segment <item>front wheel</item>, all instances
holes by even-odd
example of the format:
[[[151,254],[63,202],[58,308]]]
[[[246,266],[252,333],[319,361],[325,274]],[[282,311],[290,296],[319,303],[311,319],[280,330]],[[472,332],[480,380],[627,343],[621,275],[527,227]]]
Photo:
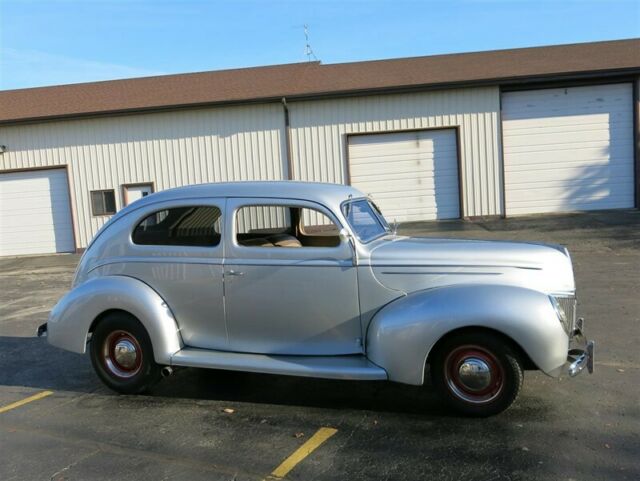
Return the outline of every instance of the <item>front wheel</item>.
[[[451,337],[438,346],[431,359],[431,370],[432,382],[444,400],[455,409],[463,414],[481,417],[497,414],[508,408],[516,399],[522,386],[524,376],[521,362],[509,344],[497,336],[482,332],[468,332]]]
[[[125,394],[135,394],[140,393],[148,389],[160,379],[161,373],[161,368],[154,360],[152,344],[146,330],[136,318],[124,312],[110,313],[100,321],[94,330],[91,338],[90,351],[93,367],[100,378],[106,385],[115,391]]]

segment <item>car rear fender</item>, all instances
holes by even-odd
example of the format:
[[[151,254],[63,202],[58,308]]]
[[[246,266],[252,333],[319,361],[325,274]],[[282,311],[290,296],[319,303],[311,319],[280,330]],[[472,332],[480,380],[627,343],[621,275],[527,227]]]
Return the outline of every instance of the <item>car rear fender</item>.
[[[372,319],[367,332],[367,356],[373,362],[386,370],[390,380],[415,385],[423,384],[425,366],[428,355],[437,341],[448,333],[461,328],[472,327],[488,328],[499,332],[518,344],[536,366],[546,374],[555,375],[566,360],[569,340],[556,314],[547,294],[526,288],[504,285],[457,285],[414,292],[383,307]]]
[[[47,339],[50,344],[74,352],[85,353],[89,330],[94,320],[107,311],[114,310],[126,311],[136,317],[143,325],[147,331],[152,343],[155,361],[160,364],[169,364],[171,356],[183,347],[182,341],[177,324],[170,309],[157,292],[140,280],[124,276],[104,276],[91,279],[75,287],[58,302],[51,312],[47,324]]]

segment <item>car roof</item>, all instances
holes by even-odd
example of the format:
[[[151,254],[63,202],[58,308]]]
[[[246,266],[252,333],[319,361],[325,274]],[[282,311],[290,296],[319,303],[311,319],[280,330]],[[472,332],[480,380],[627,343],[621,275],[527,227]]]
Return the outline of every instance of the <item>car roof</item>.
[[[297,181],[243,181],[237,182],[205,183],[174,188],[161,191],[145,197],[131,204],[118,212],[117,217],[144,206],[160,202],[183,199],[212,198],[243,197],[292,199],[308,200],[322,204],[332,209],[337,209],[342,202],[351,196],[356,198],[365,196],[362,192],[348,185]]]

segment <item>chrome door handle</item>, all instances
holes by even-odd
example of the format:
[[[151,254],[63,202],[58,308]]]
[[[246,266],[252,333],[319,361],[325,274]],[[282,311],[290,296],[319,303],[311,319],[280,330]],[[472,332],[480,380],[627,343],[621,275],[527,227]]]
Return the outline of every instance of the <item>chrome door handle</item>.
[[[237,271],[233,270],[230,270],[226,273],[230,276],[243,276],[244,274],[244,272]]]

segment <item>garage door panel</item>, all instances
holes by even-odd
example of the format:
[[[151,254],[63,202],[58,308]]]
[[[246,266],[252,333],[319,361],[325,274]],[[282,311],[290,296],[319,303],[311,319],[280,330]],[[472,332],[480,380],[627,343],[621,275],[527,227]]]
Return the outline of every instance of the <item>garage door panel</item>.
[[[349,137],[349,168],[352,185],[374,197],[384,214],[399,221],[413,221],[434,219],[455,218],[460,216],[457,155],[457,142],[455,129],[377,134]]]
[[[384,166],[378,169],[374,173],[368,171],[364,174],[351,172],[351,176],[359,179],[358,185],[366,184],[370,182],[376,184],[384,183],[385,179],[380,178],[382,174],[390,180],[404,180],[408,182],[437,182],[444,182],[452,179],[457,182],[458,176],[458,171],[447,170],[439,173],[437,177],[422,176],[420,177],[416,176],[416,171],[421,170],[433,170],[433,166],[423,165],[415,165],[400,171],[394,171],[392,166]]]
[[[610,152],[615,150],[621,148],[626,152],[628,150],[627,145],[628,141],[623,144],[617,143],[613,145],[608,141],[591,141],[573,142],[569,140],[563,144],[551,145],[538,145],[540,146],[533,145],[513,146],[504,149],[505,154],[530,154],[532,155],[544,153],[552,153],[556,155],[567,155],[571,152],[582,150],[593,149],[599,151],[588,155],[593,158],[594,154],[600,154]]]
[[[515,203],[512,207],[512,215],[521,215],[530,214],[532,206],[536,208],[537,212],[552,213],[557,213],[570,211],[612,209],[625,208],[625,197],[609,197],[606,193],[589,200],[581,199],[564,199],[563,203],[559,203],[555,200],[551,201],[528,201],[525,203]]]
[[[626,109],[614,112],[610,112],[606,114],[561,116],[551,117],[533,118],[529,117],[520,119],[515,119],[510,115],[511,126],[510,131],[517,133],[529,130],[533,131],[538,130],[548,130],[568,128],[569,130],[573,127],[579,126],[588,129],[596,129],[608,125],[618,125],[622,126],[630,124],[627,115],[628,109]]]
[[[350,170],[354,172],[364,173],[369,172],[377,172],[377,169],[391,165],[398,168],[414,168],[417,166],[423,166],[430,169],[451,167],[446,164],[441,166],[442,160],[429,157],[415,158],[410,158],[398,156],[371,157],[370,161],[359,163],[351,163],[352,168]],[[451,153],[440,153],[447,158],[455,157],[455,151]]]
[[[634,198],[632,98],[631,83],[504,93],[503,98],[503,111],[505,195],[507,215],[533,213],[632,207]]]
[[[578,144],[598,142],[614,143],[627,142],[631,140],[633,136],[631,133],[622,131],[612,132],[605,128],[599,130],[579,131],[581,130],[565,131],[555,133],[529,134],[522,134],[510,137],[506,136],[504,140],[504,148],[509,149],[515,147],[546,147],[552,149],[557,146],[563,147],[569,142],[573,144]]]
[[[413,161],[395,161],[391,160],[387,162],[374,161],[367,165],[354,166],[351,170],[352,176],[369,175],[377,175],[380,173],[391,173],[395,172],[408,174],[411,173],[415,174],[418,169],[432,170],[435,168],[435,164],[427,160],[421,162]]]
[[[625,186],[620,183],[615,183],[603,182],[601,183],[594,183],[588,184],[584,183],[562,184],[546,184],[534,190],[532,189],[524,191],[519,195],[516,201],[523,202],[529,200],[539,200],[540,198],[538,190],[544,191],[550,199],[560,199],[563,203],[568,199],[577,197],[589,200],[587,197],[591,195],[598,198],[605,196],[624,197],[627,192]]]
[[[507,170],[513,166],[523,165],[528,166],[534,171],[538,166],[546,164],[550,166],[558,165],[558,161],[555,155],[562,155],[563,163],[572,163],[576,162],[593,163],[610,163],[611,158],[624,158],[628,149],[624,146],[612,148],[606,145],[599,145],[580,148],[573,148],[550,150],[543,150],[529,151],[521,150],[517,151],[511,150],[505,150],[505,155],[509,155],[509,162],[505,167]]]
[[[22,229],[15,232],[30,236],[29,237],[29,245],[32,247],[38,246],[39,247],[45,247],[52,244],[61,243],[72,241],[72,236],[68,235],[60,237],[56,237],[52,231],[47,231],[28,229]],[[19,243],[15,243],[9,248],[14,248],[19,250],[23,250],[23,246]]]
[[[627,105],[629,84],[622,83],[620,84],[607,84],[584,87],[575,87],[532,90],[517,93],[525,94],[526,98],[511,95],[503,97],[502,102],[503,108],[508,111],[510,116],[521,117],[528,117],[530,112],[547,115],[552,114],[565,116],[574,115],[581,115],[585,113],[597,113],[601,111],[614,111],[627,109]]]
[[[388,181],[399,180],[416,180],[416,169],[414,168],[404,171],[395,171],[392,169],[385,173],[385,177],[381,177],[378,172],[371,173],[365,170],[361,173],[358,174],[361,183],[367,182],[368,183],[383,184]],[[442,171],[441,176],[443,178],[450,176],[457,180],[457,169],[450,169]]]
[[[428,177],[420,178],[416,176],[414,170],[413,176],[406,174],[400,176],[390,177],[386,180],[380,179],[374,179],[369,176],[358,182],[358,188],[362,190],[368,188],[373,189],[377,192],[400,192],[415,188],[415,189],[430,188],[434,189],[437,186],[443,188],[451,188],[458,191],[458,178],[457,174],[441,175],[436,183],[435,177]],[[370,178],[373,180],[366,180]]]
[[[401,161],[429,161],[433,162],[439,158],[447,158],[451,155],[456,155],[456,149],[443,148],[438,150],[437,157],[435,152],[424,151],[420,145],[415,145],[413,151],[405,152],[389,151],[385,152],[381,150],[371,151],[365,155],[361,151],[358,157],[350,158],[351,165],[357,166],[368,165],[375,162],[379,163],[383,163]]]
[[[66,170],[61,169],[42,170],[8,173],[0,173],[0,255],[14,255],[37,254],[74,251],[73,227],[71,218]]]
[[[588,178],[594,175],[605,176],[615,175],[627,178],[628,170],[627,166],[612,163],[609,159],[600,159],[596,161],[577,161],[560,164],[549,162],[540,163],[533,167],[526,164],[518,164],[509,166],[505,170],[505,174],[509,174],[509,182],[521,180],[517,176],[528,175],[528,180],[532,182],[548,179],[579,180],[574,177]]]
[[[73,224],[69,222],[57,222],[53,219],[49,220],[43,222],[39,221],[40,213],[37,215],[17,216],[6,217],[6,221],[3,222],[3,237],[8,234],[7,230],[13,232],[17,232],[23,229],[31,229],[35,231],[47,229],[53,231],[53,228],[59,229],[62,232],[63,227],[69,227]]]
[[[394,151],[388,151],[388,145],[378,145],[374,147],[368,147],[365,145],[354,154],[354,157],[350,159],[356,163],[363,161],[368,162],[373,157],[381,158],[411,156],[417,156],[416,150],[419,150],[419,155],[433,158],[435,151],[435,145],[423,142],[419,143],[414,142],[396,150],[396,146],[394,143]],[[445,145],[442,142],[438,147],[438,153],[445,152],[456,152],[455,144]]]
[[[0,212],[6,213],[8,215],[18,215],[25,211],[47,211],[51,212],[61,207],[68,207],[69,205],[67,191],[60,195],[42,196],[27,198],[20,196],[2,196],[3,203],[0,207]],[[20,209],[15,208],[16,203],[20,204]]]
[[[381,203],[382,200],[390,200],[397,199],[399,202],[404,200],[405,204],[404,207],[408,207],[408,204],[437,205],[437,198],[435,189],[425,188],[427,189],[418,189],[404,192],[400,194],[396,191],[379,192],[375,194],[374,199],[377,203]],[[457,189],[453,188],[446,189],[439,189],[438,196],[443,195],[452,195],[457,194]]]
[[[413,222],[422,220],[426,217],[434,219],[436,216],[441,215],[442,207],[440,206],[414,206],[410,207],[396,207],[388,209],[384,214],[387,219],[393,222]],[[404,218],[407,220],[400,220]]]
[[[508,133],[505,133],[505,138],[509,138],[517,135],[533,133],[558,132],[593,131],[595,130],[606,129],[626,131],[633,123],[627,117],[628,109],[623,112],[618,113],[614,116],[610,115],[600,115],[596,116],[586,115],[582,117],[551,117],[543,119],[535,119],[530,121],[520,120],[522,121],[510,120],[511,125]]]
[[[633,190],[625,176],[614,173],[595,170],[591,175],[584,175],[580,172],[571,171],[569,174],[565,174],[562,170],[559,174],[547,172],[542,173],[536,180],[531,180],[531,174],[527,172],[516,172],[511,174],[511,183],[515,188],[519,185],[524,187],[529,186],[535,188],[541,188],[549,186],[597,185],[603,183],[620,185]],[[580,176],[584,178],[570,178]]]

